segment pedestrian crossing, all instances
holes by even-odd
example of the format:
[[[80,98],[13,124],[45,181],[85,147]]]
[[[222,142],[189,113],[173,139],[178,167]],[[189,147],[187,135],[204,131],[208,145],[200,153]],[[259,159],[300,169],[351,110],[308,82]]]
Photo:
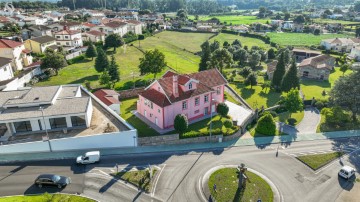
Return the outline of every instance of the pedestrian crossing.
[[[336,151],[340,152],[341,151],[347,153],[351,153],[355,151],[360,150],[360,146],[356,145],[347,145],[349,146],[340,147],[336,149],[322,150],[301,151],[294,151],[288,150],[285,148],[281,147],[281,152],[286,154],[287,155],[294,157],[309,155],[323,154],[336,152]]]

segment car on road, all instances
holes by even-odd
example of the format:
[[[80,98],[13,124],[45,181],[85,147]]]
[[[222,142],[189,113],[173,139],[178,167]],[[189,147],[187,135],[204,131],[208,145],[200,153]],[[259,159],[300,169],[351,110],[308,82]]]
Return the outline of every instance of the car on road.
[[[340,176],[346,179],[348,179],[352,177],[354,174],[355,176],[355,169],[349,166],[343,166],[340,170],[338,174]]]
[[[40,188],[44,186],[55,186],[59,188],[62,188],[66,186],[71,183],[71,178],[69,177],[61,176],[53,174],[43,174],[39,176],[38,176],[35,181],[35,185],[36,185]]]
[[[76,159],[76,163],[79,164],[86,164],[95,163],[100,161],[100,152],[98,151],[89,151],[91,152],[87,152],[83,155],[77,157]]]

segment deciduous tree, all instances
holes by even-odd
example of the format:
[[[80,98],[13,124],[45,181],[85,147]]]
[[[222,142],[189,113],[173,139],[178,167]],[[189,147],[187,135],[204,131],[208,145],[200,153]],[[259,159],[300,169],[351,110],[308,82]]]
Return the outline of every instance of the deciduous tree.
[[[233,62],[232,55],[228,50],[224,49],[217,49],[217,50],[213,52],[210,61],[210,68],[218,68],[221,73],[223,73],[223,68],[230,68]]]
[[[290,115],[289,115],[291,119],[292,112],[293,113],[294,113],[298,111],[302,111],[303,109],[303,102],[299,95],[299,90],[297,89],[291,89],[284,97],[284,102],[285,108],[289,111]]]
[[[253,86],[257,85],[257,76],[256,72],[251,72],[246,78],[244,83],[246,84],[244,85],[249,85],[251,86],[251,90]]]
[[[105,39],[105,47],[108,48],[113,47],[113,51],[115,52],[117,47],[119,47],[123,45],[124,45],[124,41],[119,34],[112,34],[108,35]]]
[[[58,75],[59,70],[64,67],[68,65],[67,64],[65,57],[60,53],[48,48],[45,52],[45,56],[42,58],[42,62],[41,67],[43,69],[51,68],[55,70],[56,75]]]
[[[141,75],[145,75],[150,73],[154,74],[154,79],[155,79],[157,74],[161,72],[166,66],[167,65],[165,61],[165,55],[157,49],[153,49],[155,50],[146,51],[143,58],[139,58],[140,62],[139,66],[140,72]]]

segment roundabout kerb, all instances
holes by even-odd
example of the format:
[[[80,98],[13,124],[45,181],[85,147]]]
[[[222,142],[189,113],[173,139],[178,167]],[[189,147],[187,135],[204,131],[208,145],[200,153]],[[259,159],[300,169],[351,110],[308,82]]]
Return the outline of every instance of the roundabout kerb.
[[[199,183],[200,183],[198,187],[203,200],[204,201],[209,201],[210,197],[210,191],[208,187],[208,182],[211,175],[216,171],[225,168],[238,168],[239,165],[220,165],[215,167],[214,167],[209,170],[200,178]],[[284,201],[282,196],[279,190],[273,182],[263,174],[251,168],[247,167],[247,170],[257,175],[266,181],[269,185],[270,186],[274,196],[274,202],[282,202]]]

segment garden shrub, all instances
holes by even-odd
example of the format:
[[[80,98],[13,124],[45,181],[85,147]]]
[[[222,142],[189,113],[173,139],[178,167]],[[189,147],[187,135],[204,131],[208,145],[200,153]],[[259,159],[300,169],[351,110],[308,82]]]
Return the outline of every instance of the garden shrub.
[[[82,53],[82,55],[80,55],[69,60],[68,61],[69,66],[70,65],[76,63],[77,63],[85,59],[85,57]]]
[[[315,107],[318,109],[322,109],[324,107],[324,103],[322,101],[318,101],[315,103]]]
[[[186,116],[187,115],[182,114],[178,114],[178,116],[177,114],[174,120],[174,126],[175,130],[181,134],[185,131],[187,130],[188,126],[188,120]]]
[[[321,110],[321,114],[324,115],[325,119],[325,121],[327,124],[331,124],[341,126],[350,121],[351,120],[351,116],[347,113],[340,107],[334,107],[332,108],[324,108]]]
[[[229,107],[224,103],[219,103],[221,104],[218,104],[216,109],[217,113],[219,113],[222,117],[226,117],[229,111]]]
[[[266,114],[260,118],[258,122],[255,130],[257,131],[255,132],[265,135],[275,135],[276,131],[276,125],[272,115],[269,113]]]

